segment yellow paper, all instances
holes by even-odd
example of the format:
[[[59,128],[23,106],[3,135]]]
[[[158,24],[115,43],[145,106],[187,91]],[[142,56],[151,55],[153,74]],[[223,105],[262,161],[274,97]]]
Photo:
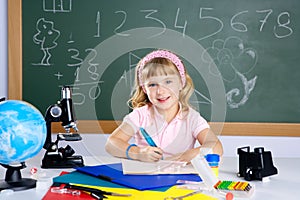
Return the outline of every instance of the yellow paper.
[[[125,188],[119,188],[103,187],[97,186],[79,185],[82,186],[89,187],[103,190],[109,192],[113,192],[123,194],[131,194],[131,196],[129,197],[111,196],[107,195],[108,199],[111,200],[118,200],[122,199],[127,200],[142,200],[140,199],[147,200],[154,200],[152,199],[158,200],[162,200],[167,197],[176,197],[188,194],[194,191],[195,190],[182,189],[175,186],[171,187],[171,188],[164,192],[159,191],[147,190],[142,191],[133,189]],[[184,200],[216,200],[217,198],[200,193],[199,193],[192,196],[184,198]]]

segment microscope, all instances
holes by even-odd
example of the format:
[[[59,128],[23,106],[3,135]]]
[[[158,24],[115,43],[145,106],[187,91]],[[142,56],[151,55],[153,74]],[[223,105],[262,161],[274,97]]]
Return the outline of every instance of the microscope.
[[[82,138],[78,132],[74,110],[71,95],[71,88],[67,86],[63,86],[61,90],[61,100],[55,104],[48,107],[45,116],[46,125],[47,129],[47,134],[45,143],[43,148],[47,150],[43,158],[41,168],[69,168],[80,167],[84,166],[82,156],[78,155],[72,155],[76,152],[68,145],[64,148],[62,147],[58,148],[58,142],[63,140],[66,141],[80,141]],[[66,133],[58,133],[57,138],[54,142],[52,141],[51,126],[51,122],[62,122],[61,125],[65,128]],[[71,128],[76,132],[74,133],[70,132]]]
[[[250,152],[250,148],[251,147],[247,146],[245,147],[238,148],[237,152],[239,156],[239,171],[237,175],[240,177],[244,177],[246,181],[256,180],[260,180],[262,181],[264,177],[270,176],[278,173],[277,169],[273,164],[271,151],[265,151],[263,147],[256,147],[253,152]]]

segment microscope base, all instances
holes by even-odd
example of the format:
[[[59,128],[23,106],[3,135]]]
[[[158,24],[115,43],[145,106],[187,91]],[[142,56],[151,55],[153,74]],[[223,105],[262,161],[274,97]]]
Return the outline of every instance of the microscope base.
[[[63,158],[58,154],[46,154],[43,159],[42,162],[41,168],[69,168],[82,167],[84,166],[84,162],[82,156],[76,155]]]

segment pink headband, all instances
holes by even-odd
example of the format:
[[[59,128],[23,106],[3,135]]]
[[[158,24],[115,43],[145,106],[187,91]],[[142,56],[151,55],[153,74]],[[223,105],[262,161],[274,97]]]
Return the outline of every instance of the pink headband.
[[[145,65],[151,60],[155,58],[165,58],[170,60],[177,68],[181,77],[181,79],[183,86],[185,86],[186,80],[185,73],[185,69],[179,57],[169,51],[163,50],[156,50],[146,55],[141,61],[139,65],[138,73],[139,83],[140,81],[140,86],[142,86],[144,90],[145,92],[145,90],[142,83],[142,71]]]

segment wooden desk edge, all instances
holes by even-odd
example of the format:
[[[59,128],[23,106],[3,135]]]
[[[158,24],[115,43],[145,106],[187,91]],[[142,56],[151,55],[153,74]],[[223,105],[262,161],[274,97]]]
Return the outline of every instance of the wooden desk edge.
[[[217,135],[224,136],[279,136],[300,137],[300,124],[296,123],[295,124],[291,123],[252,123],[230,122],[221,123],[215,122],[211,122],[210,125],[213,130],[217,128],[217,130],[221,130],[216,133]],[[94,133],[109,134],[113,132],[117,128],[121,121],[107,120],[78,120],[78,127],[80,133]],[[58,121],[57,123],[53,123],[52,128],[52,133],[66,132]]]

